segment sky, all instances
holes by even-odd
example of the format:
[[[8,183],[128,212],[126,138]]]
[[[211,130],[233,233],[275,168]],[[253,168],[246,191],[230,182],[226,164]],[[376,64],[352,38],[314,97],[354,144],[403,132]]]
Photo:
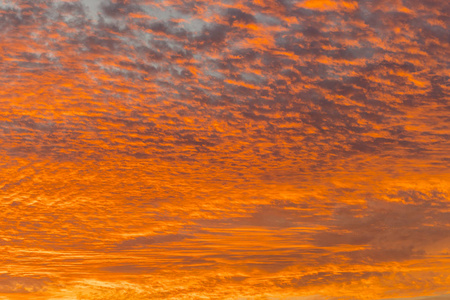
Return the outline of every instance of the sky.
[[[0,9],[0,300],[141,299],[213,299],[364,300],[385,299],[450,300],[450,159],[449,44],[450,2],[442,0],[191,0],[1,0]]]

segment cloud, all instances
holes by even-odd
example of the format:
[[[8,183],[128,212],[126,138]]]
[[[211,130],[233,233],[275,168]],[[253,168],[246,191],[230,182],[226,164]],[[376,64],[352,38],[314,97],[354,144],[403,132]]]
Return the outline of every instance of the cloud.
[[[43,291],[45,290],[46,286],[50,281],[50,279],[45,277],[38,278],[38,277],[15,276],[5,273],[0,275],[0,293],[10,294],[13,293],[33,293]]]
[[[231,9],[228,9],[226,14],[228,18],[228,23],[232,26],[234,22],[243,22],[246,24],[250,23],[254,23],[256,20],[254,16],[250,14],[244,12],[238,9],[233,8],[229,8]]]
[[[121,242],[116,246],[120,249],[124,249],[139,248],[144,247],[155,244],[165,243],[169,243],[178,242],[190,237],[189,235],[179,234],[166,234],[164,235],[141,236],[131,239],[129,239]]]
[[[126,264],[124,265],[116,265],[104,267],[101,269],[108,272],[117,273],[124,273],[128,274],[143,273],[149,273],[154,271],[158,268],[154,268],[137,265]]]
[[[445,295],[429,296],[415,297],[399,298],[395,298],[385,299],[388,300],[442,300],[450,298],[448,294],[443,294]]]
[[[445,226],[448,213],[441,209],[446,206],[446,196],[436,191],[425,193],[408,190],[400,190],[390,196],[397,201],[382,201],[374,199],[369,200],[366,209],[362,210],[356,206],[339,207],[335,211],[332,230],[316,233],[314,243],[318,246],[353,245],[369,246],[367,249],[341,253],[357,261],[401,261],[425,256],[429,250],[434,249],[434,245],[440,244],[442,248],[448,241],[449,233]],[[430,224],[432,219],[434,226]]]
[[[445,257],[448,253],[448,163],[449,159],[448,92],[448,3],[436,0],[372,1],[292,1],[240,0],[220,1],[140,0],[46,1],[13,0],[0,3],[0,80],[3,84],[0,90],[0,257],[11,274],[0,277],[0,288],[7,293],[45,290],[43,272],[60,278],[60,286],[49,292],[54,297],[86,288],[91,298],[128,297],[119,288],[133,284],[129,297],[176,299],[199,297],[225,299],[268,297],[283,298],[317,295],[322,298],[361,299],[428,295],[446,291],[449,285]],[[106,278],[97,295],[83,279]]]

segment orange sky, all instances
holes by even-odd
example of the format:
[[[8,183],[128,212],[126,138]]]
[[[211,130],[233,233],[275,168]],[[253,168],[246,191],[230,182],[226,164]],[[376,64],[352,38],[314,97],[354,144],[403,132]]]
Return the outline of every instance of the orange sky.
[[[450,173],[449,32],[450,4],[444,0],[350,1],[316,0],[226,0],[222,1],[140,0],[1,0],[0,4],[0,299],[215,299],[364,300],[381,299],[450,300]]]

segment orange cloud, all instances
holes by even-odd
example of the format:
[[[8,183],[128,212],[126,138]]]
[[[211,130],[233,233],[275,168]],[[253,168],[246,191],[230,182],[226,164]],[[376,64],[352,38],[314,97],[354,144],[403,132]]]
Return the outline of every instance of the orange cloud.
[[[40,1],[18,0],[0,4],[1,37],[0,144],[0,299],[264,299],[394,299],[445,298],[449,284],[448,173],[448,39],[444,1],[233,1],[228,3],[172,1]]]

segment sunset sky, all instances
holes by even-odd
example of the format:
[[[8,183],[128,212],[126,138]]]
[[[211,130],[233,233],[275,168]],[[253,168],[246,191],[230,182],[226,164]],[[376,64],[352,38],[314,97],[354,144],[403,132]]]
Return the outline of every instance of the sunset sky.
[[[450,300],[450,2],[445,0],[102,0],[0,0],[0,300],[51,300],[202,299],[373,300],[377,299]]]

